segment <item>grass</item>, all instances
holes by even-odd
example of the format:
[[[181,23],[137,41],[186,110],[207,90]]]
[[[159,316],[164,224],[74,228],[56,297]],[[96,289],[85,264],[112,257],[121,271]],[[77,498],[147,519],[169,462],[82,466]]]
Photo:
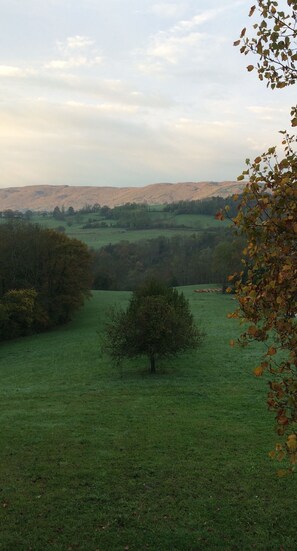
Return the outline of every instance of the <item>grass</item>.
[[[295,477],[277,478],[275,466],[266,455],[274,445],[273,420],[265,405],[265,380],[253,378],[252,371],[260,352],[256,345],[247,350],[231,349],[228,343],[238,330],[236,322],[226,320],[226,313],[235,306],[230,296],[194,294],[191,286],[184,291],[190,299],[195,315],[202,320],[208,335],[202,347],[196,352],[169,362],[163,360],[155,377],[148,375],[146,360],[140,359],[126,366],[121,373],[110,365],[108,359],[100,354],[98,342],[109,304],[116,302],[125,304],[130,293],[118,292],[95,292],[93,298],[71,324],[53,332],[2,344],[0,352],[1,387],[1,474],[0,479],[1,551],[114,551],[135,550],[168,551],[233,550],[296,551],[296,520],[295,507],[297,483]]]
[[[169,238],[175,235],[189,235],[189,233],[197,233],[205,230],[209,228],[215,228],[219,229],[228,225],[228,221],[218,221],[213,216],[201,215],[173,215],[167,212],[151,211],[152,218],[164,223],[170,223],[173,227],[169,229],[155,228],[157,229],[130,230],[114,227],[115,221],[107,221],[110,226],[103,228],[95,228],[83,229],[83,225],[87,223],[89,219],[103,221],[99,214],[81,214],[79,223],[74,217],[70,217],[63,220],[57,220],[51,216],[44,217],[37,215],[32,216],[31,222],[40,224],[44,227],[54,229],[62,226],[69,237],[76,238],[84,242],[90,247],[96,249],[109,244],[114,244],[124,240],[131,242],[135,242],[144,239],[151,239],[156,238],[160,235]],[[4,223],[7,219],[0,219],[0,223]],[[69,220],[72,225],[68,226]]]

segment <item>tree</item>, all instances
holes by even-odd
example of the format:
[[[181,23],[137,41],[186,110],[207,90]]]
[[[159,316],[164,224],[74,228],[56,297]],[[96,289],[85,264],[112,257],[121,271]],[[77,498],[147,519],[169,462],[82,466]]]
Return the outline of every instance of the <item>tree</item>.
[[[243,346],[254,340],[265,343],[266,350],[261,362],[254,370],[255,376],[261,376],[265,370],[273,376],[269,383],[268,406],[275,414],[277,434],[283,439],[269,455],[280,461],[286,457],[289,461],[291,471],[297,462],[297,272],[297,155],[293,145],[297,138],[283,131],[283,155],[280,159],[275,146],[252,161],[246,160],[247,168],[238,179],[248,179],[234,222],[238,232],[247,237],[247,245],[243,262],[246,268],[240,273],[229,277],[230,281],[234,280],[239,309],[229,317],[237,317],[248,324],[239,341]],[[242,44],[241,52],[245,54],[251,52],[259,55],[257,67],[260,80],[267,79],[267,86],[281,88],[296,83],[296,19],[297,1],[287,0],[288,14],[278,8],[278,2],[257,0],[261,23],[255,25],[256,37],[246,38],[246,28],[242,31],[240,40],[234,45]],[[296,107],[292,107],[292,126],[296,126]],[[255,13],[256,7],[252,6],[250,16]],[[252,71],[254,66],[250,65],[247,70]],[[287,474],[282,469],[279,474]]]
[[[196,348],[200,345],[203,335],[202,331],[197,328],[187,299],[175,289],[169,288],[154,279],[146,282],[137,290],[133,294],[126,310],[113,309],[106,327],[104,348],[118,364],[124,359],[134,358],[138,356],[148,356],[151,374],[156,372],[156,360],[163,357],[173,357],[187,350]]]
[[[37,225],[20,222],[11,222],[0,225],[0,303],[2,326],[0,321],[0,339],[8,338],[35,331],[41,331],[70,320],[74,312],[81,306],[88,295],[91,284],[91,264],[92,258],[86,245],[75,239],[70,239],[65,235],[52,230],[44,229]],[[15,330],[9,332],[4,327],[6,318]]]

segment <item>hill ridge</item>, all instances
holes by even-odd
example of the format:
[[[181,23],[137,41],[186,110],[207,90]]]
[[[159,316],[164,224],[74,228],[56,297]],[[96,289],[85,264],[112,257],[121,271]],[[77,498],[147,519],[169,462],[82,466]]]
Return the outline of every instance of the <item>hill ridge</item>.
[[[18,210],[53,210],[56,206],[68,208],[70,205],[77,210],[88,204],[92,205],[96,203],[112,207],[129,202],[156,204],[167,203],[183,200],[198,200],[214,196],[226,197],[242,191],[244,184],[233,181],[224,181],[220,182],[208,181],[188,182],[172,183],[168,182],[151,184],[141,187],[86,186],[56,185],[36,185],[20,187],[4,188],[0,189],[0,212],[7,209]]]

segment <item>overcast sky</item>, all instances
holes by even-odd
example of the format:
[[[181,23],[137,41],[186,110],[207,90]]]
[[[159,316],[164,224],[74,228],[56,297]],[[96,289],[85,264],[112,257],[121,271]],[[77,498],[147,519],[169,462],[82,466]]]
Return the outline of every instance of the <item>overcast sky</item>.
[[[246,72],[246,65],[252,61],[241,55],[233,45],[243,27],[252,23],[247,16],[252,2],[245,0],[177,0],[160,2],[152,0],[0,0],[0,134],[1,150],[0,161],[1,187],[43,184],[142,186],[150,183],[209,180],[234,180],[243,170],[245,157],[255,157],[267,147],[279,142],[278,130],[289,127],[289,106],[296,102],[291,89],[270,92],[255,74]]]

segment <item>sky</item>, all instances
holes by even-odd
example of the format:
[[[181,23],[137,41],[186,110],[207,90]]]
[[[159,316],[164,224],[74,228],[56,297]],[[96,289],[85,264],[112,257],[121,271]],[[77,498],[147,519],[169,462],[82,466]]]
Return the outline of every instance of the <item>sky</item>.
[[[247,18],[252,1],[246,0],[179,0],[175,1],[133,0],[0,0],[1,15],[0,24],[0,187],[52,184],[58,185],[141,186],[159,182],[210,181],[234,180],[243,171],[246,157],[253,158],[281,140],[277,130],[289,128],[290,108],[295,102],[293,89],[270,91],[257,78],[256,73],[247,73],[246,66],[254,60],[241,55],[233,45],[244,25],[250,28],[253,22]]]

